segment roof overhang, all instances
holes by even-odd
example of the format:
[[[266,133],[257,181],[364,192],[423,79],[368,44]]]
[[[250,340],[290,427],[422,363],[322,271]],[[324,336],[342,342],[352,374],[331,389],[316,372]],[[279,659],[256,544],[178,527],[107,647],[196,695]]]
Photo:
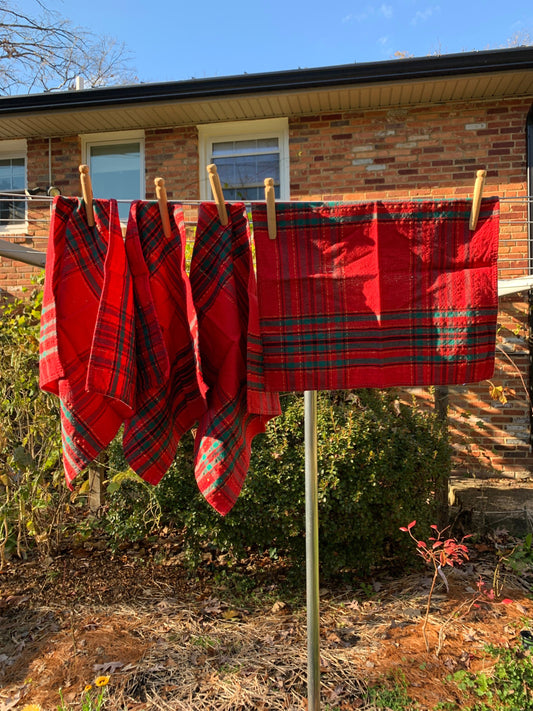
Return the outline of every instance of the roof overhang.
[[[407,106],[447,103],[453,101],[496,100],[506,98],[533,97],[533,46],[510,49],[386,61],[196,80],[109,87],[77,91],[24,95],[0,98],[0,139],[27,137],[44,137],[138,128],[178,126],[271,117],[305,115],[348,110],[366,110]]]

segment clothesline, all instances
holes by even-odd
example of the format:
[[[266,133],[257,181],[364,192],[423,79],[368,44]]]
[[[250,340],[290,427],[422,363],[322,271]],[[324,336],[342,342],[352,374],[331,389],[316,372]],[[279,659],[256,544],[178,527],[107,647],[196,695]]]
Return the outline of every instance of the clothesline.
[[[522,278],[533,272],[533,255],[529,255],[528,247],[530,239],[528,232],[533,221],[524,216],[524,219],[513,218],[509,212],[503,211],[500,215],[500,226],[513,226],[518,225],[524,228],[523,232],[509,235],[508,241],[516,247],[522,245],[523,254],[505,253],[505,240],[500,243],[501,250],[499,258],[500,280],[511,278]],[[8,242],[1,239],[0,256],[13,259],[37,266],[44,266],[44,253]],[[50,204],[53,198],[46,196],[21,195],[16,193],[0,192],[0,199],[9,197],[14,200],[23,201],[29,206],[34,202],[45,201]],[[37,217],[21,216],[21,232],[24,232],[24,224],[32,226],[44,232],[50,221],[47,216]],[[499,203],[504,202],[508,205],[524,205],[533,204],[533,196],[501,198]],[[173,204],[189,205],[195,207],[211,201],[186,200],[167,201]],[[187,219],[184,224],[189,228],[196,228],[198,222],[194,219]],[[13,230],[5,234],[6,237],[25,237],[25,234],[17,235],[15,225]],[[364,203],[369,201],[352,201],[340,202],[336,201],[336,205]],[[10,218],[0,218],[0,225],[11,222]],[[116,201],[123,204],[129,204],[134,201],[122,199]],[[263,201],[253,201],[245,204],[251,209],[252,202],[258,204]],[[192,234],[189,233],[187,241],[193,243]],[[328,202],[313,199],[310,203]],[[304,201],[294,201],[295,204],[305,205]],[[45,238],[45,234],[30,236]],[[506,293],[502,282],[501,294]],[[423,200],[423,198],[413,198],[412,201]],[[225,204],[235,204],[232,200]],[[243,200],[238,203],[243,205]]]
[[[9,192],[0,192],[0,199],[8,198],[13,201],[15,200],[29,202],[52,202],[54,198],[45,194],[41,195],[22,195],[21,193]],[[450,199],[459,199],[458,195],[452,195],[447,198],[445,194],[437,196],[433,195],[417,196],[397,196],[393,198],[387,199],[387,202],[399,202],[408,200],[415,201],[429,200],[433,201],[441,199],[445,200]],[[326,200],[319,198],[314,199],[302,200],[294,200],[294,202],[333,202],[337,204],[353,204],[370,202],[372,198],[347,200]],[[523,204],[524,203],[533,203],[533,196],[527,196],[509,197],[500,197],[499,202]],[[212,200],[186,199],[170,199],[169,197],[168,202],[177,203],[183,205],[197,206],[206,202],[212,202]],[[254,203],[260,203],[265,201],[259,200],[240,199],[242,200],[226,200],[225,202],[229,204],[244,204],[249,207]],[[128,204],[133,202],[135,198],[127,199],[119,198],[115,200],[120,204]],[[291,202],[291,200],[276,199],[276,202]],[[460,199],[469,199],[463,197]]]

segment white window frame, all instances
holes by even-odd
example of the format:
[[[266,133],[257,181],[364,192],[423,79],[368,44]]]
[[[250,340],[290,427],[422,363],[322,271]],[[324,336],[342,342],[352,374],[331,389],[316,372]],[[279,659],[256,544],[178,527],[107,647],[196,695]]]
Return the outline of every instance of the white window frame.
[[[212,146],[214,142],[236,141],[250,139],[278,138],[279,146],[280,174],[280,200],[290,200],[289,138],[288,118],[284,118],[252,120],[211,124],[203,124],[198,126],[199,149],[199,174],[200,200],[211,200],[212,196],[206,168],[212,161]]]
[[[90,151],[91,147],[96,146],[114,145],[122,143],[135,142],[139,142],[140,146],[140,176],[139,193],[140,199],[144,200],[146,188],[145,169],[145,134],[143,130],[127,130],[123,131],[107,132],[81,135],[81,150],[83,163],[90,164]]]
[[[27,143],[26,139],[15,139],[11,140],[0,140],[0,160],[23,158],[25,172],[24,185],[27,189],[27,173],[28,169],[27,154]],[[19,223],[10,225],[0,223],[0,233],[8,235],[26,233],[28,228],[27,215],[27,203],[25,200],[24,205],[24,217]],[[20,197],[25,198],[25,194],[23,192]]]

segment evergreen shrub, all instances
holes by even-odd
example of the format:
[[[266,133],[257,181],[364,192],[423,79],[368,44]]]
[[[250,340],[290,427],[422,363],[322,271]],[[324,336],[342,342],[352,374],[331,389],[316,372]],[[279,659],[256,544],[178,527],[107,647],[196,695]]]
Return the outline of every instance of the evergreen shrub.
[[[435,522],[434,492],[450,468],[449,449],[445,433],[435,417],[400,402],[391,391],[363,390],[349,393],[320,393],[318,406],[319,532],[322,574],[330,574],[348,569],[364,575],[375,565],[405,562],[410,555],[409,547],[399,532],[399,527],[416,518],[421,529]],[[232,511],[225,518],[213,511],[197,490],[193,474],[193,440],[190,434],[183,437],[175,463],[155,490],[161,513],[161,522],[172,521],[179,529],[184,528],[187,551],[192,562],[207,547],[241,556],[249,548],[287,554],[296,566],[303,566],[305,558],[304,429],[303,396],[291,394],[282,396],[283,414],[270,422],[266,433],[254,439],[250,470],[241,495]],[[120,489],[109,498],[115,517],[122,507]],[[128,514],[131,518],[131,490],[128,495]]]

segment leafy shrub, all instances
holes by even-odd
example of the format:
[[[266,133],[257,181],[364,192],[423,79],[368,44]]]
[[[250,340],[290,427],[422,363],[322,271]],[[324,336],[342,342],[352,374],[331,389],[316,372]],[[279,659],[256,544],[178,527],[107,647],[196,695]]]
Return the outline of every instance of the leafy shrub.
[[[101,512],[103,528],[108,535],[113,545],[125,541],[133,542],[141,540],[148,534],[157,529],[160,523],[161,511],[156,493],[157,489],[145,482],[134,472],[129,467],[123,455],[120,432],[109,446],[106,459],[107,477],[107,485],[103,508]]]
[[[317,419],[318,441],[320,549],[323,574],[329,574],[345,569],[354,569],[361,574],[383,561],[402,563],[410,555],[408,543],[400,538],[399,527],[413,517],[428,528],[434,517],[433,492],[449,471],[449,451],[445,435],[435,418],[398,402],[393,393],[367,390],[354,393],[320,393]],[[186,531],[186,544],[191,560],[196,560],[205,545],[240,556],[248,546],[288,553],[296,566],[303,564],[305,557],[304,430],[303,397],[287,394],[283,399],[283,415],[271,421],[266,432],[254,440],[250,471],[241,495],[231,513],[223,518],[213,511],[198,492],[193,474],[193,440],[191,434],[183,437],[175,463],[155,490],[162,512],[162,521],[172,523]],[[108,504],[119,513],[122,506],[120,489]]]
[[[531,656],[519,648],[502,648],[489,645],[485,648],[489,655],[497,660],[491,672],[480,672],[476,674],[464,670],[460,670],[450,677],[457,685],[459,689],[468,694],[470,698],[474,697],[480,699],[471,706],[461,705],[465,711],[519,711],[533,711],[533,660]]]
[[[29,542],[34,541],[46,551],[50,550],[60,529],[59,522],[68,498],[63,478],[61,460],[61,442],[58,404],[56,398],[40,391],[38,384],[38,342],[42,292],[37,287],[26,300],[9,301],[0,305],[0,554],[2,563],[6,553],[15,548],[20,556]]]

